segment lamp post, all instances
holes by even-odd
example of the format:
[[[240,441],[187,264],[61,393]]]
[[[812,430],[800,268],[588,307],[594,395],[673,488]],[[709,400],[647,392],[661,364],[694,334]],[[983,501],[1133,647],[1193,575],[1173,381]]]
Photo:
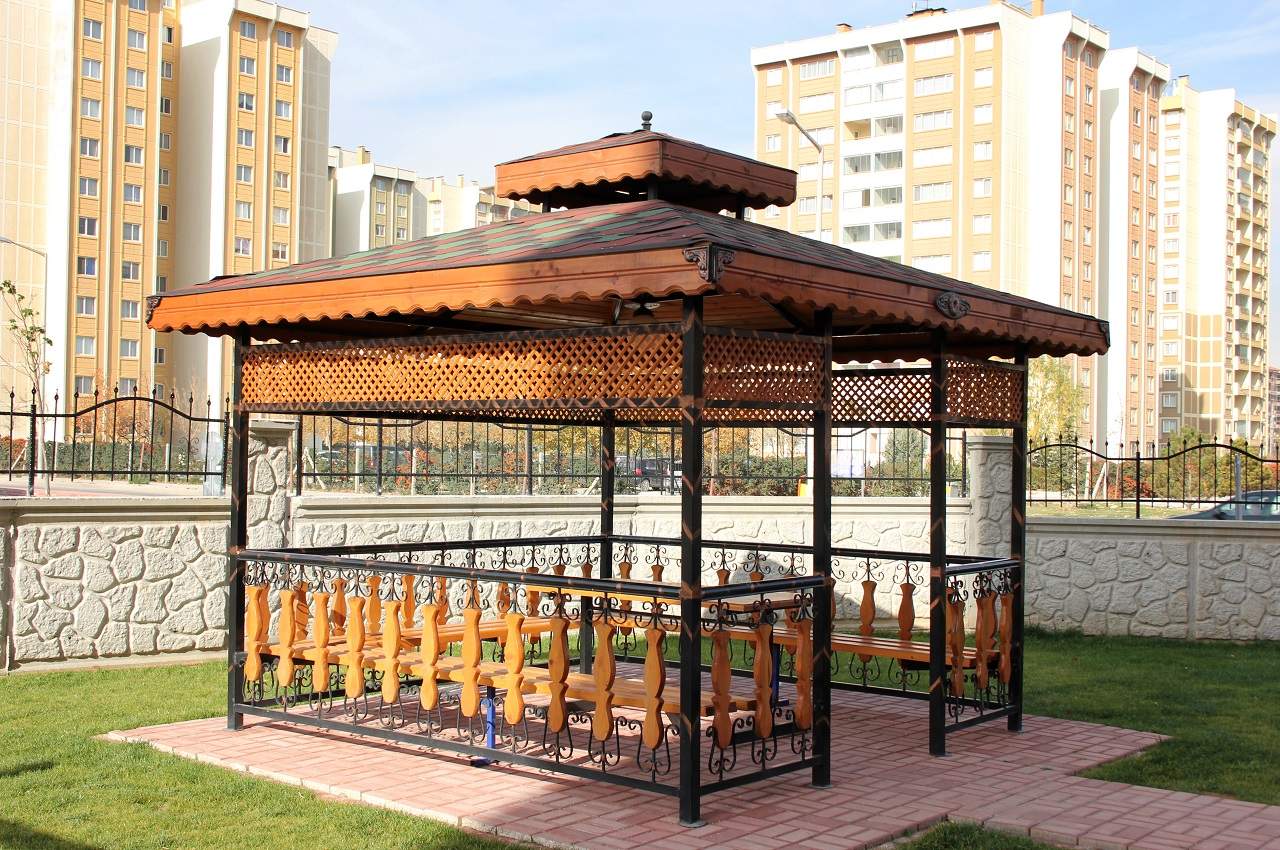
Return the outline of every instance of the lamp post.
[[[822,242],[823,204],[823,183],[825,164],[825,147],[803,126],[799,122],[796,116],[791,111],[787,110],[778,113],[776,117],[783,122],[796,128],[800,134],[814,146],[818,153],[816,212],[815,238]]]

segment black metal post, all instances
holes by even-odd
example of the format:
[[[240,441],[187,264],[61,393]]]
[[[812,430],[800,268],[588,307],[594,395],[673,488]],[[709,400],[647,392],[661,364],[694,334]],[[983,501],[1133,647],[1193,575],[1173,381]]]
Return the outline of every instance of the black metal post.
[[[1026,572],[1026,501],[1028,386],[1028,360],[1025,346],[1021,346],[1014,362],[1023,369],[1021,376],[1022,408],[1019,421],[1012,431],[1011,516],[1010,558],[1017,562],[1013,577],[1013,591],[1009,700],[1011,711],[1006,721],[1009,731],[1020,731],[1022,727],[1023,697],[1024,620],[1024,603]]]
[[[526,495],[533,495],[534,491],[534,462],[533,458],[534,444],[534,435],[532,423],[525,427],[525,458],[526,462],[525,477],[525,491]]]
[[[383,419],[379,418],[376,425],[375,473],[375,485],[376,495],[381,495],[383,487],[383,452],[384,444]]]
[[[227,616],[228,680],[228,729],[237,730],[243,726],[243,714],[234,710],[243,692],[243,675],[245,592],[243,567],[238,554],[248,546],[247,500],[248,489],[249,414],[242,409],[242,369],[244,355],[249,344],[248,334],[236,336],[233,351],[232,386],[228,414],[232,435],[231,458],[231,503],[228,556],[229,591]]]
[[[616,413],[612,409],[604,412],[602,419],[600,453],[601,511],[600,523],[601,543],[600,568],[599,577],[604,578],[613,578],[612,539],[614,533],[614,528],[616,473]]]
[[[27,496],[35,496],[35,485],[37,461],[37,444],[38,440],[37,429],[37,389],[33,386],[30,409],[29,456],[29,465],[27,487]]]
[[[298,420],[298,426],[295,439],[295,459],[294,457],[296,477],[295,490],[296,495],[301,496],[303,492],[303,485],[304,465],[303,461],[304,445],[303,433],[305,420],[303,415],[299,415]]]
[[[1135,519],[1141,519],[1141,496],[1142,474],[1141,468],[1142,456],[1141,447],[1140,443],[1135,443]]]
[[[930,431],[930,550],[929,619],[929,740],[930,754],[938,756],[945,755],[946,661],[946,563],[947,545],[946,522],[947,498],[946,485],[946,391],[945,336],[938,330],[934,335],[931,363]]]
[[[681,714],[679,720],[680,749],[679,792],[681,824],[700,827],[700,767],[701,639],[701,560],[702,526],[704,374],[703,354],[704,334],[703,300],[701,296],[686,296],[683,303],[682,327],[681,461],[682,465],[680,635],[679,641]]]
[[[820,393],[813,416],[814,457],[812,490],[813,504],[813,575],[824,577],[825,583],[814,592],[813,644],[815,653],[813,669],[813,751],[812,784],[816,787],[829,787],[831,780],[831,648],[833,593],[831,581],[831,506],[832,380],[832,313],[829,308],[817,312],[815,318],[818,332],[823,338],[822,360],[817,364],[821,375]]]

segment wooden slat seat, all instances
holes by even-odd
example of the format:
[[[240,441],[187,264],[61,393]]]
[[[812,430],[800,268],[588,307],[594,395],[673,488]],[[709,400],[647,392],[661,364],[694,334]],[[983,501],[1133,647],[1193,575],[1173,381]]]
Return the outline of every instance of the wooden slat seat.
[[[882,657],[928,665],[930,656],[929,643],[895,638],[834,633],[832,637],[832,652]],[[790,650],[796,646],[796,633],[790,630],[777,630],[774,634],[774,641]],[[977,665],[977,650],[967,646],[963,651],[964,667],[969,670]],[[997,663],[999,656],[998,651],[992,650],[989,654],[990,663]]]

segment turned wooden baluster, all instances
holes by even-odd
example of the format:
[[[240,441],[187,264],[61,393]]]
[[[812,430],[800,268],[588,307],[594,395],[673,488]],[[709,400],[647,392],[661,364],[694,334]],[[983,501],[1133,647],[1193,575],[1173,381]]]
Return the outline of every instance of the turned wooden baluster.
[[[383,672],[382,685],[382,700],[388,705],[397,701],[400,689],[400,664],[399,659],[401,648],[400,600],[389,600],[385,606],[381,645],[383,656],[377,667]]]
[[[656,563],[651,566],[651,571],[652,581],[656,583],[663,583],[663,575],[664,569],[662,563]]]
[[[346,580],[338,578],[334,581],[333,606],[331,617],[331,627],[335,636],[340,636],[344,634],[347,617],[347,605],[345,592]]]
[[[346,637],[347,652],[341,656],[340,662],[346,666],[345,681],[345,692],[347,697],[354,698],[362,696],[365,692],[364,658],[365,632],[365,598],[353,595],[348,602],[350,617]]]
[[[538,612],[542,593],[531,588],[527,590],[527,609],[531,616],[537,616]],[[525,571],[526,574],[537,574],[539,571],[536,566],[528,566]]]
[[[727,585],[732,574],[729,568],[722,566],[715,570],[718,585],[723,586]]]
[[[478,683],[480,672],[479,666],[482,658],[482,644],[479,627],[481,612],[476,579],[471,579],[468,583],[466,604],[462,613],[464,626],[461,657],[462,661],[462,684],[460,705],[463,716],[474,717],[479,710],[481,697]]]
[[[439,577],[435,581],[436,587],[435,594],[437,609],[437,623],[441,625],[446,624],[451,616],[451,612],[449,603],[447,578]]]
[[[951,692],[953,696],[962,697],[964,692],[964,603],[960,596],[959,588],[948,590],[946,606],[946,621],[947,641],[951,667]]]
[[[615,628],[607,615],[602,615],[593,622],[595,637],[595,653],[592,671],[593,680],[595,685],[595,710],[592,717],[592,731],[596,741],[607,741],[614,729],[614,716],[613,712],[614,698],[613,688],[615,680],[616,666],[613,648],[613,639]]]
[[[666,684],[665,665],[665,649],[666,631],[655,621],[645,632],[647,647],[643,677],[645,698],[644,703],[645,715],[642,727],[642,741],[645,746],[654,750],[663,742],[665,725],[663,692]]]
[[[296,667],[293,655],[297,632],[296,620],[297,612],[297,589],[293,586],[280,591],[280,609],[277,627],[278,641],[271,649],[279,660],[276,680],[281,687],[288,687],[292,685],[296,671]]]
[[[619,562],[619,575],[621,580],[626,581],[631,581],[632,564],[626,559]],[[624,614],[625,622],[630,624],[631,620],[632,602],[630,599],[623,599],[620,606]],[[624,625],[618,630],[622,635],[627,636],[631,635],[635,629],[630,625]]]
[[[730,647],[729,636],[726,625],[720,622],[720,627],[712,631],[711,642],[712,655],[711,662],[711,674],[714,742],[721,749],[727,749],[732,741],[732,721],[730,710],[732,702],[730,692],[731,673],[729,651]]]
[[[415,593],[416,576],[409,574],[401,575],[401,581],[403,592],[403,604],[401,608],[403,629],[407,631],[413,627],[414,619],[417,608]]]
[[[759,617],[756,626],[756,645],[753,669],[753,678],[756,704],[755,713],[755,727],[758,738],[766,738],[772,733],[773,725],[773,668],[772,643],[773,627],[767,614]]]
[[[250,585],[245,587],[246,601],[245,642],[246,657],[244,675],[247,681],[256,682],[261,679],[263,672],[263,664],[261,654],[269,652],[268,637],[269,614],[264,616],[267,606],[267,596],[268,588],[264,585]]]
[[[978,586],[975,603],[977,607],[975,630],[976,674],[978,689],[985,691],[989,683],[989,663],[995,635],[995,596],[990,587],[984,584]]]
[[[555,609],[549,621],[550,631],[550,643],[548,663],[549,699],[547,725],[550,731],[558,733],[565,728],[567,721],[566,695],[569,666],[568,633],[568,621],[563,611],[564,599],[563,594],[555,593],[553,597],[555,601]]]
[[[369,596],[365,611],[366,619],[366,631],[370,634],[377,634],[381,631],[382,611],[382,603],[380,595],[381,576],[372,575],[368,578]]]
[[[863,636],[872,636],[874,632],[874,624],[876,612],[875,603],[875,595],[878,583],[868,575],[867,579],[861,581],[862,595],[859,610],[859,634]],[[868,654],[859,654],[860,661],[865,664],[873,657]]]
[[[303,654],[313,665],[312,690],[318,694],[329,690],[330,665],[329,660],[329,643],[331,639],[330,614],[329,610],[330,594],[322,591],[314,595],[316,610],[313,632],[313,647]]]
[[[295,627],[295,643],[301,643],[307,639],[310,620],[310,604],[307,596],[308,586],[305,582],[299,582],[296,602]]]
[[[794,715],[796,728],[804,730],[811,728],[812,718],[812,681],[813,663],[812,622],[811,618],[800,619],[793,617],[793,625],[797,633],[795,661],[795,684],[797,695]]]
[[[1013,614],[1013,605],[1014,601],[1012,592],[1001,592],[999,596],[1000,605],[999,628],[999,648],[1000,656],[998,668],[998,675],[1000,682],[1007,685],[1011,680]]]
[[[525,647],[523,631],[524,616],[517,605],[511,605],[508,600],[508,608],[505,614],[507,628],[503,658],[507,672],[498,686],[506,690],[504,705],[504,717],[508,724],[514,725],[524,720],[525,704],[523,692],[524,683]]]
[[[899,628],[899,639],[904,640],[911,640],[915,621],[914,595],[915,585],[910,582],[909,566],[906,579],[900,586],[901,599],[897,617]]]
[[[423,625],[420,649],[420,661],[414,668],[414,672],[422,681],[420,696],[422,708],[430,710],[435,708],[438,702],[439,694],[437,679],[438,673],[438,663],[441,652],[441,647],[438,631],[438,622],[439,604],[430,602],[422,606],[423,616]]]

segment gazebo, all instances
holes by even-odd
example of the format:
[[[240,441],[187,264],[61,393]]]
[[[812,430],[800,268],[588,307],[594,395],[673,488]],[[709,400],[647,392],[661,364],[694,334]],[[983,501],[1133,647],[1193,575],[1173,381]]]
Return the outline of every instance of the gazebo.
[[[745,210],[788,205],[795,199],[796,173],[645,128],[504,163],[497,168],[498,192],[558,211],[277,270],[223,279],[147,299],[151,329],[234,337],[228,711],[231,729],[254,716],[466,754],[483,764],[526,765],[676,796],[682,823],[699,823],[701,795],[804,769],[820,787],[831,782],[831,688],[835,686],[920,696],[928,704],[931,752],[944,753],[948,729],[1005,717],[1010,731],[1021,728],[1027,358],[1095,354],[1108,348],[1105,322],[745,221]],[[425,419],[579,424],[601,430],[599,532],[575,537],[439,540],[413,544],[252,549],[247,538],[249,416],[319,412]],[[703,429],[726,424],[783,424],[812,430],[814,452],[812,540],[803,545],[703,538]],[[831,444],[833,427],[913,427],[928,432],[930,451],[929,552],[888,552],[831,546]],[[1013,432],[1011,551],[987,557],[947,552],[946,433],[950,427],[995,427]],[[614,529],[614,432],[619,425],[679,424],[682,515],[679,539],[621,534]],[[864,588],[857,629],[833,634],[836,580]],[[876,633],[876,581],[901,582],[897,633]],[[916,640],[913,589],[927,581],[927,640]],[[966,632],[965,601],[976,607],[976,624]]]

